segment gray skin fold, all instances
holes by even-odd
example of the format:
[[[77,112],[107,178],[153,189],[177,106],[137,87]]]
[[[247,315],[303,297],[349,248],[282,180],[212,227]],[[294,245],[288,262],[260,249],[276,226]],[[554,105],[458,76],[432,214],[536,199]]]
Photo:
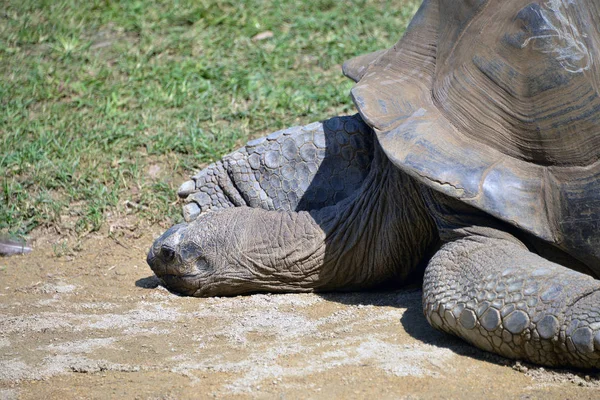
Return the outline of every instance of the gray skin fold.
[[[172,228],[155,241],[148,255],[148,263],[167,288],[191,296],[225,296],[259,292],[343,291],[387,286],[398,287],[423,274],[423,307],[426,318],[433,327],[460,337],[480,348],[510,358],[527,360],[544,366],[600,367],[600,315],[598,311],[599,281],[581,271],[589,271],[586,266],[559,250],[511,227],[482,212],[425,188],[395,166],[385,157],[370,128],[357,117],[340,117],[277,135],[260,143],[271,146],[258,159],[250,160],[257,147],[253,143],[209,167],[183,185],[180,194],[194,212],[186,214],[191,221]],[[354,143],[372,143],[366,162],[355,160],[361,148],[349,144],[344,158],[338,149],[314,153],[315,168],[306,175],[281,178],[275,167],[305,162],[298,146],[296,155],[283,145],[285,141],[337,143],[358,133],[367,137]],[[350,192],[336,182],[349,170],[358,170],[362,180]],[[315,199],[321,190],[328,190],[327,196],[314,209],[315,201],[301,201],[305,198]],[[277,208],[273,199],[285,198],[289,200]],[[236,158],[234,168],[227,159]],[[268,151],[281,153],[264,157]]]

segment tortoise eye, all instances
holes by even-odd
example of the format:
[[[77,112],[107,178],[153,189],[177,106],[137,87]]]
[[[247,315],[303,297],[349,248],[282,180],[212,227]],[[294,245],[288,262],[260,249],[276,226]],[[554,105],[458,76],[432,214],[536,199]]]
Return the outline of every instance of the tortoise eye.
[[[175,256],[175,250],[169,247],[163,246],[162,248],[161,246],[160,257],[161,257],[163,261],[168,262],[172,261]]]

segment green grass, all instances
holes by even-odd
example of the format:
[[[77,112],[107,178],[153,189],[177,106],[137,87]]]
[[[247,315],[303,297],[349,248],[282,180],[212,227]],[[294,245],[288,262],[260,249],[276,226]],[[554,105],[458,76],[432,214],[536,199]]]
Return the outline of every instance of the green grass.
[[[177,220],[176,187],[193,171],[255,137],[291,125],[304,124],[330,116],[354,112],[348,93],[353,83],[341,76],[340,65],[349,57],[391,46],[400,36],[419,1],[342,1],[326,0],[286,1],[237,0],[233,1],[181,0],[142,1],[7,0],[0,8],[0,230],[23,235],[42,224],[81,234],[99,229],[109,214],[134,213],[147,220]],[[254,41],[250,38],[269,29],[274,35],[270,39]]]

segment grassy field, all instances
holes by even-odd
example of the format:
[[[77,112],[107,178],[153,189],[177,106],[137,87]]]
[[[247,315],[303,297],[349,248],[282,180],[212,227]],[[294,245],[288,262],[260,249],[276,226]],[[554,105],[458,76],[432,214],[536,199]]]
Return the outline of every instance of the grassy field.
[[[400,36],[419,1],[354,1],[316,0],[271,1],[251,0],[219,1],[200,0],[122,1],[104,0],[5,0],[0,7],[0,230],[24,236],[41,224],[79,235],[99,229],[108,216],[136,213],[145,220],[179,220],[179,205],[175,204],[177,186],[193,171],[241,145],[251,138],[291,125],[304,124],[333,115],[354,112],[348,93],[353,83],[341,76],[340,64],[348,58],[392,45]],[[272,31],[271,37],[257,41],[256,34]]]

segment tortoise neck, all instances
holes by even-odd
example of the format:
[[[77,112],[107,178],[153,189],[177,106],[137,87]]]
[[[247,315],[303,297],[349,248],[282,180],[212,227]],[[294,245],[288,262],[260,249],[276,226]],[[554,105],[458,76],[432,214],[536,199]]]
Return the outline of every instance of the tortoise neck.
[[[406,282],[425,259],[437,240],[436,228],[425,207],[418,184],[389,161],[378,144],[375,145],[375,155],[370,172],[361,187],[354,195],[335,205],[311,212],[315,221],[325,233],[324,271],[331,271],[333,276],[346,278],[348,282],[333,282],[338,288],[341,283],[346,289],[394,285]],[[324,291],[328,288],[324,281]]]

